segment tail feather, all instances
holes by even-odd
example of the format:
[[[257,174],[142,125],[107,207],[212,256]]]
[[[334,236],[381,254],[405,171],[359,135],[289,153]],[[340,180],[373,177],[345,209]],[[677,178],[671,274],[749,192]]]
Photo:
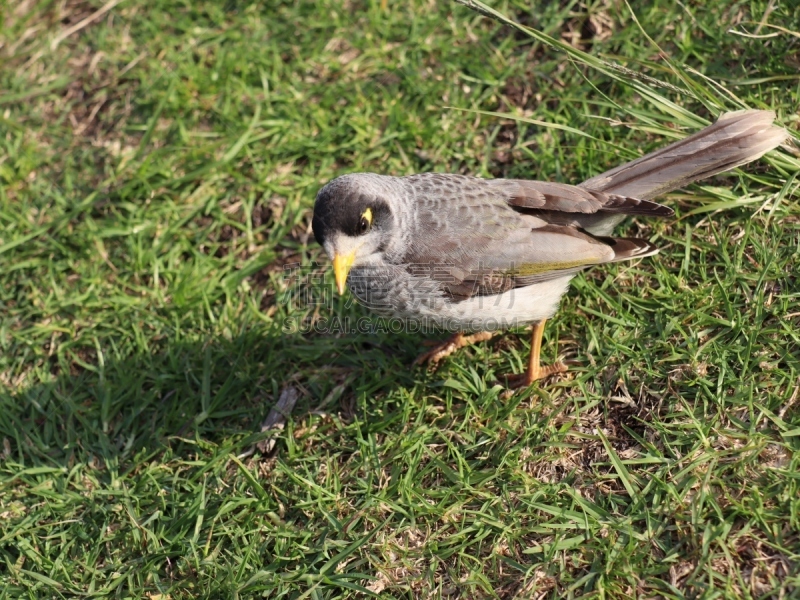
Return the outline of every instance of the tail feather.
[[[695,134],[638,159],[591,178],[580,185],[585,189],[634,197],[647,200],[696,181],[734,168],[754,160],[781,144],[789,136],[785,129],[772,125],[775,115],[773,111],[745,110],[724,114],[712,125]]]

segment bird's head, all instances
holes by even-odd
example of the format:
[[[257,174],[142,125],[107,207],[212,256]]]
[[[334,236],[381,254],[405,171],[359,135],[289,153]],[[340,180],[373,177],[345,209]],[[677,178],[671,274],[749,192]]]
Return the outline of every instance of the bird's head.
[[[312,224],[315,237],[332,261],[336,285],[340,294],[344,293],[348,273],[353,266],[363,265],[378,260],[388,245],[392,223],[392,213],[381,181],[383,177],[370,174],[350,174],[335,179],[327,184],[318,192],[315,203]]]

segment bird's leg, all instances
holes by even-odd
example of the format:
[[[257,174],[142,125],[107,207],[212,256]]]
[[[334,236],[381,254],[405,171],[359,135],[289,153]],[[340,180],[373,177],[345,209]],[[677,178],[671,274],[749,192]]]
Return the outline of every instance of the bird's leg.
[[[417,357],[413,364],[418,365],[425,363],[435,364],[461,348],[475,343],[488,340],[493,336],[493,332],[480,332],[470,335],[465,335],[459,332],[454,334],[448,339],[432,348],[431,350]]]
[[[567,367],[563,362],[559,361],[551,365],[544,366],[540,364],[541,348],[542,341],[546,320],[542,320],[532,327],[532,337],[528,368],[524,374],[508,376],[509,387],[516,388],[520,388],[529,386],[535,381],[549,376],[556,373],[567,372]]]

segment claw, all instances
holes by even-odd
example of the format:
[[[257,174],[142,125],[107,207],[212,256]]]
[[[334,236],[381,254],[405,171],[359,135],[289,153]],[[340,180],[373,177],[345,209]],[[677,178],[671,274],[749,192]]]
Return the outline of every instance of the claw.
[[[567,365],[560,361],[550,365],[538,365],[538,369],[531,371],[531,368],[520,374],[510,374],[506,376],[506,384],[509,389],[522,389],[530,386],[535,381],[541,380],[558,373],[563,373],[568,371]]]
[[[541,346],[545,324],[545,320],[537,323],[533,326],[532,333],[531,349],[528,367],[524,373],[517,375],[509,375],[506,379],[509,390],[521,389],[529,386],[535,381],[543,379],[557,373],[567,372],[568,368],[563,362],[559,361],[551,365],[544,366],[540,364]]]
[[[449,338],[443,342],[435,346],[429,351],[418,356],[415,360],[413,364],[415,366],[426,363],[435,365],[440,361],[461,348],[475,343],[488,340],[493,336],[493,332],[478,332],[478,333],[466,336],[461,333],[454,334]]]

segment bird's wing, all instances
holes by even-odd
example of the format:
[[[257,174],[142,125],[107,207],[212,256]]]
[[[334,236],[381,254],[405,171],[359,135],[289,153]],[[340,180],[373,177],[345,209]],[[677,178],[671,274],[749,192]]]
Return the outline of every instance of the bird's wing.
[[[421,198],[417,206],[417,231],[402,260],[413,273],[436,279],[456,299],[501,292],[568,275],[593,265],[653,254],[658,250],[647,241],[595,237],[569,225],[551,223],[548,219],[520,208],[556,212],[584,210],[588,214],[604,210],[638,210],[642,205],[631,199],[602,194],[597,195],[574,187],[537,182],[465,179],[457,178],[450,194],[437,199]],[[658,211],[658,204],[646,203],[647,210]],[[462,183],[467,191],[458,193]]]
[[[489,180],[487,184],[505,197],[510,205],[519,212],[537,216],[549,223],[570,226],[591,231],[597,224],[609,221],[616,223],[627,215],[636,215],[652,217],[671,217],[675,212],[670,208],[648,200],[558,183],[521,180]]]

